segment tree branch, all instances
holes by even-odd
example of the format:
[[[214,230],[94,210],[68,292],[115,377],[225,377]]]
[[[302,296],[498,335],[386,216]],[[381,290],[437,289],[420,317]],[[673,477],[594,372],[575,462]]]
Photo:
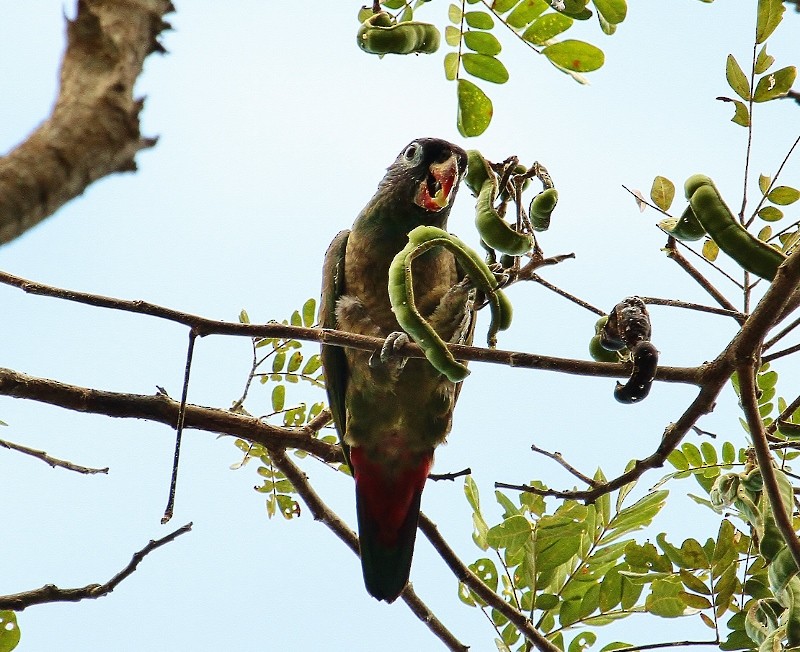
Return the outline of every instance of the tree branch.
[[[156,37],[169,26],[162,17],[173,10],[170,0],[78,0],[76,20],[67,22],[67,45],[61,68],[59,94],[52,113],[29,138],[8,155],[0,159],[0,243],[8,242],[39,223],[71,199],[79,195],[93,182],[112,173],[136,170],[134,156],[139,150],[154,146],[155,139],[141,137],[139,129],[139,114],[144,100],[133,98],[133,89],[146,57],[151,53],[164,51]]]
[[[21,611],[28,607],[45,603],[60,602],[76,602],[86,599],[95,599],[106,595],[114,590],[119,584],[136,570],[140,562],[152,551],[174,540],[192,529],[191,522],[160,539],[151,541],[142,549],[134,554],[129,564],[107,582],[103,584],[91,584],[80,588],[62,589],[52,584],[46,585],[38,589],[0,597],[0,610],[6,610]]]
[[[270,457],[275,465],[289,480],[309,509],[314,519],[323,523],[349,548],[359,556],[358,537],[324,502],[312,487],[303,471],[293,463],[282,449],[269,448]],[[415,615],[453,652],[466,652],[469,648],[458,640],[433,613],[417,595],[409,582],[401,594],[402,599]]]
[[[198,336],[217,335],[252,337],[274,337],[318,342],[335,346],[347,347],[379,353],[385,343],[384,339],[329,329],[309,328],[276,323],[258,324],[234,323],[209,319],[139,300],[127,300],[58,288],[31,281],[0,271],[0,283],[21,289],[27,293],[57,298],[93,306],[141,314],[185,325],[197,332]],[[544,370],[576,375],[619,378],[630,375],[630,364],[602,363],[503,350],[452,344],[447,346],[458,360],[486,362],[514,367]],[[663,367],[658,368],[656,380],[697,385],[702,374],[702,367]],[[397,347],[396,352],[404,357],[423,358],[424,354],[416,344],[409,342]]]
[[[58,467],[84,474],[98,474],[102,473],[107,474],[109,470],[109,467],[99,468],[93,468],[80,465],[48,455],[45,451],[31,448],[18,444],[4,440],[0,440],[0,447],[26,454],[41,460],[53,468]]]
[[[503,598],[493,591],[461,561],[442,536],[434,523],[425,514],[420,514],[419,528],[426,536],[458,580],[467,586],[485,602],[508,618],[526,638],[532,642],[541,652],[560,652],[559,648],[545,638],[533,625],[526,615],[503,600]]]

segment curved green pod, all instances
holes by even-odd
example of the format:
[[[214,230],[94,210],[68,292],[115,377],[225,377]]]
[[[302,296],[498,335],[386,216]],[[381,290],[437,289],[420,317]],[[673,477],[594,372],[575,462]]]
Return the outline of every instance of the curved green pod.
[[[499,288],[493,274],[480,257],[459,239],[443,230],[430,226],[418,226],[409,233],[409,243],[395,257],[390,265],[388,289],[393,311],[399,324],[421,348],[429,362],[452,382],[460,382],[470,373],[467,367],[455,360],[443,340],[417,310],[414,300],[412,273],[411,268],[414,258],[435,247],[445,247],[454,254],[474,285],[486,295],[492,314],[488,338],[489,345],[494,347],[497,331],[507,329],[511,322],[511,304]]]
[[[395,24],[391,15],[386,12],[377,12],[362,23],[357,32],[357,43],[363,51],[376,55],[393,54],[434,53],[438,50],[440,43],[440,32],[434,25],[415,21],[408,21]]]
[[[475,222],[477,230],[485,243],[501,253],[516,256],[522,255],[530,251],[533,245],[533,236],[516,231],[498,214],[493,205],[496,193],[496,181],[491,178],[483,182],[477,201]]]
[[[695,241],[700,239],[706,235],[706,231],[698,219],[690,205],[686,207],[680,218],[666,218],[660,221],[659,226],[670,235],[682,241]]]
[[[558,201],[558,191],[554,188],[547,188],[532,198],[529,208],[529,216],[535,231],[545,231],[549,228],[551,215]]]
[[[724,202],[712,181],[703,175],[695,175],[687,180],[685,187],[691,206],[700,223],[718,247],[745,270],[769,281],[773,280],[779,267],[786,258],[784,254],[752,235],[735,219],[733,214]]]
[[[467,170],[463,180],[465,184],[476,197],[479,195],[483,186],[486,181],[494,178],[494,173],[487,162],[478,150],[467,150]]]

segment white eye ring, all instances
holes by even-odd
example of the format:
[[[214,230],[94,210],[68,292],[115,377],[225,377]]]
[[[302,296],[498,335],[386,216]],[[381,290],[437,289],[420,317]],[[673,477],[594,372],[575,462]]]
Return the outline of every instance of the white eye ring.
[[[405,150],[403,155],[406,161],[413,163],[415,163],[419,161],[421,153],[421,149],[418,144],[412,143]]]

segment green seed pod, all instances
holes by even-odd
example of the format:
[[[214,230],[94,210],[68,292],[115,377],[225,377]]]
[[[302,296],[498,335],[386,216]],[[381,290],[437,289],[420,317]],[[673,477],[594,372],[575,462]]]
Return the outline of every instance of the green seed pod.
[[[438,51],[440,41],[440,33],[434,25],[415,21],[410,21],[394,24],[391,16],[386,12],[378,12],[362,23],[357,33],[357,42],[360,48],[366,52],[379,55],[390,54],[431,53]]]
[[[596,334],[590,339],[589,348],[590,357],[598,362],[619,362],[619,357],[617,353],[609,350],[602,346],[600,335]]]
[[[500,264],[503,269],[510,269],[514,264],[518,257],[506,254],[502,254],[500,258]]]
[[[496,181],[491,177],[485,181],[481,188],[476,206],[476,216],[475,221],[476,227],[481,237],[489,246],[502,253],[518,256],[527,253],[533,247],[533,240],[530,235],[517,232],[503,219],[499,215],[493,206],[496,190]]]
[[[671,218],[664,219],[659,222],[659,226],[669,234],[681,241],[695,241],[700,239],[706,235],[706,232],[694,213],[690,204],[688,205],[679,219]]]
[[[539,231],[545,231],[549,228],[551,215],[558,201],[558,191],[554,188],[547,188],[540,193],[533,197],[529,207],[529,214],[534,230]]]
[[[485,182],[490,179],[494,179],[494,174],[487,162],[478,150],[467,150],[467,171],[464,177],[464,183],[477,198]]]
[[[692,208],[699,221],[719,248],[729,256],[745,270],[769,281],[773,280],[778,268],[786,258],[784,254],[752,235],[736,220],[711,180],[701,175],[695,175],[685,182],[687,191],[694,189],[689,199]]]
[[[641,401],[648,395],[657,370],[658,356],[658,351],[652,343],[645,341],[640,341],[633,348],[631,352],[633,363],[633,370],[629,379],[624,385],[618,382],[614,391],[614,398],[621,403],[635,403]]]
[[[470,373],[466,366],[455,360],[443,340],[417,310],[414,300],[411,266],[414,258],[435,247],[444,247],[452,252],[475,286],[486,295],[492,314],[488,340],[490,346],[494,346],[497,331],[506,329],[510,326],[512,313],[510,301],[497,287],[497,283],[491,271],[476,253],[456,237],[438,228],[429,226],[420,226],[409,232],[409,244],[395,256],[390,266],[388,289],[393,311],[400,325],[422,349],[428,361],[451,381],[460,382]]]
[[[694,193],[700,186],[707,185],[714,185],[712,180],[708,176],[700,174],[696,174],[689,177],[684,184],[685,196],[688,201]]]

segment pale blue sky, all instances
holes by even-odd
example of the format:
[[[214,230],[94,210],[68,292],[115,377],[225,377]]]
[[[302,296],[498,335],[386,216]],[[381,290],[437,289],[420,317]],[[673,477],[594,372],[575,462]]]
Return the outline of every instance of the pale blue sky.
[[[641,215],[621,184],[647,191],[656,173],[681,183],[696,171],[711,175],[734,206],[740,200],[746,131],[728,122],[733,110],[713,98],[728,93],[724,58],[732,51],[746,69],[752,46],[755,4],[734,0],[631,3],[629,17],[612,38],[591,23],[578,31],[606,51],[606,66],[581,87],[511,37],[502,39],[511,81],[502,88],[483,83],[495,103],[495,121],[484,137],[466,142],[455,130],[455,88],[442,77],[443,50],[429,57],[369,57],[354,46],[357,4],[335,10],[329,2],[179,2],[164,42],[171,54],[149,58],[137,91],[147,96],[142,131],[161,137],[156,148],[138,155],[139,172],[104,179],[33,231],[0,250],[0,269],[45,283],[145,301],[230,321],[245,307],[254,321],[285,318],[318,290],[322,255],[335,232],[348,227],[399,150],[415,137],[435,134],[501,159],[512,153],[546,164],[561,194],[551,230],[540,237],[547,255],[574,251],[578,258],[546,271],[546,278],[606,310],[629,293],[710,302],[658,249],[665,243],[653,211]],[[403,604],[378,604],[363,590],[357,558],[306,512],[293,522],[267,519],[254,464],[234,473],[228,467],[239,459],[231,439],[190,431],[185,438],[175,518],[162,527],[174,436],[165,426],[72,413],[39,404],[1,398],[2,437],[85,465],[111,467],[109,476],[79,476],[0,449],[0,490],[4,498],[0,594],[13,593],[51,583],[66,587],[106,581],[144,544],[191,519],[194,531],[154,553],[113,594],[100,600],[31,608],[20,614],[21,650],[437,650],[441,646]],[[558,466],[528,452],[531,443],[557,451],[589,474],[600,463],[608,477],[655,449],[665,426],[677,418],[695,390],[658,384],[642,405],[615,404],[610,379],[582,379],[475,364],[462,393],[450,442],[437,453],[437,472],[472,467],[489,516],[498,519],[492,483],[540,479],[558,488],[573,482]],[[187,332],[173,324],[36,297],[0,285],[5,341],[0,366],[71,383],[118,391],[152,393],[158,384],[179,395]],[[64,31],[62,3],[0,1],[0,152],[12,148],[48,114],[55,92]],[[502,348],[584,358],[595,317],[534,285],[510,289],[516,321],[498,343]],[[457,637],[477,651],[493,649],[493,632],[482,615],[457,601],[455,580],[421,535],[412,572],[413,586]],[[666,365],[696,364],[716,353],[734,333],[732,321],[653,307],[654,340]],[[190,401],[225,408],[239,395],[250,363],[249,342],[216,336],[198,342]],[[459,483],[430,483],[422,506],[467,563],[483,555],[471,542],[470,510]],[[797,135],[798,105],[785,101],[757,107],[753,171],[772,173]],[[664,638],[709,638],[710,631],[698,621],[627,620],[600,633],[601,639],[645,643]],[[674,529],[673,541],[715,534],[719,519],[684,499],[668,509],[652,530]],[[353,525],[353,489],[347,479],[307,460],[304,468],[329,504]],[[799,16],[789,13],[768,47],[781,66],[800,62]],[[731,390],[700,426],[745,445]],[[468,193],[461,193],[449,228],[475,245]],[[448,3],[437,0],[418,15],[442,23]],[[254,413],[268,412],[268,393],[256,387],[250,405]],[[785,168],[784,183],[800,185],[800,158]],[[321,393],[296,394],[294,400],[321,401]],[[657,471],[641,481],[642,490],[661,478]],[[675,495],[695,488],[688,483],[671,485]]]

